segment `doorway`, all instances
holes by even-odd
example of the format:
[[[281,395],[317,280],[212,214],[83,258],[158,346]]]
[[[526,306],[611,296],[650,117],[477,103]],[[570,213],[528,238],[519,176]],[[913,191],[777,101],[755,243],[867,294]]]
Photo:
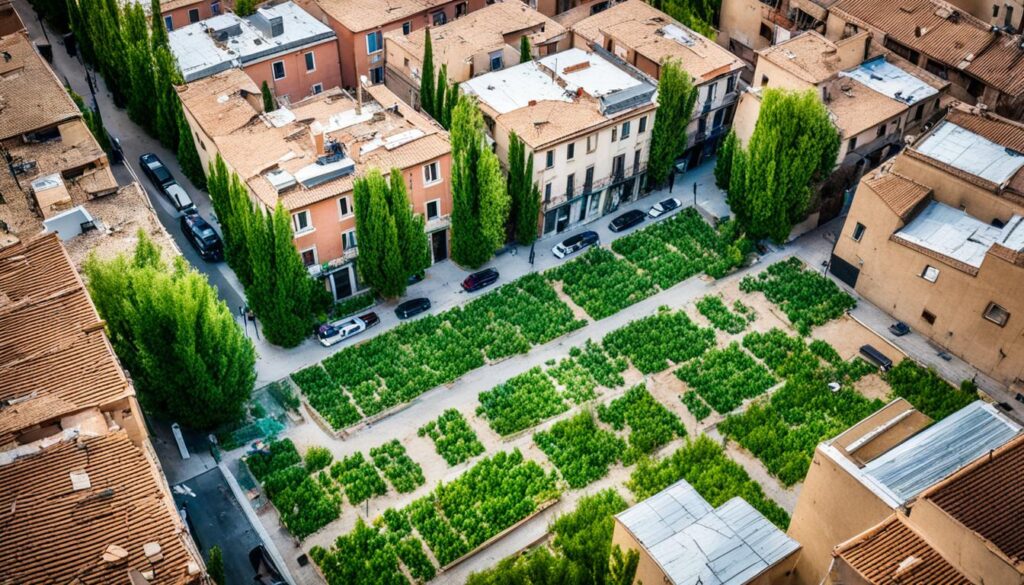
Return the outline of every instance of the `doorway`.
[[[447,230],[440,230],[431,233],[431,245],[433,261],[435,263],[448,259],[447,236]]]

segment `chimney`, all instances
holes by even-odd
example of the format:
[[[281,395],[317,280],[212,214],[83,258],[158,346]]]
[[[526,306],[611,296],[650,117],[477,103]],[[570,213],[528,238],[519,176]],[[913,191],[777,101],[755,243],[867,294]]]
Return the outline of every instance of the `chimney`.
[[[324,144],[325,142],[324,133],[315,129],[311,128],[315,148],[317,156],[325,154]]]

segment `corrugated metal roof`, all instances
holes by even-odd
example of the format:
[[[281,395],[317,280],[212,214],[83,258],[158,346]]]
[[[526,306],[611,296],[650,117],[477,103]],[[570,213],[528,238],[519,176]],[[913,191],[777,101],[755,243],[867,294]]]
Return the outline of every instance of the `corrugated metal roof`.
[[[781,531],[745,501],[736,497],[714,510],[684,479],[620,514],[616,517],[643,545],[675,585],[743,585],[798,549],[800,545]]]
[[[839,72],[839,76],[853,78],[871,89],[888,97],[909,105],[934,96],[938,91],[927,83],[905,70],[888,62],[883,54],[864,62],[860,65],[848,71]]]
[[[866,481],[900,503],[905,503],[927,488],[946,478],[981,455],[1006,443],[1021,431],[1021,427],[997,411],[992,405],[977,401],[972,403],[905,441],[869,463],[861,470]]]
[[[1014,176],[1024,165],[1024,155],[965,128],[946,120],[914,148],[919,153],[996,184],[1001,185]]]

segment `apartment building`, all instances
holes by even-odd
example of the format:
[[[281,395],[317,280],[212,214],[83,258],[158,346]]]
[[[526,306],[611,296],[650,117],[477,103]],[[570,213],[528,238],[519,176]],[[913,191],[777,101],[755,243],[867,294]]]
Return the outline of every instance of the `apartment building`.
[[[1024,27],[1024,3],[1019,0],[956,0],[951,3],[981,20],[993,26],[998,27],[1009,33],[1020,33]]]
[[[533,179],[540,188],[542,196],[542,219],[540,229],[542,236],[560,233],[574,226],[594,220],[617,209],[621,203],[634,199],[642,192],[656,107],[656,83],[642,73],[619,62],[613,56],[573,49],[474,78],[461,85],[463,92],[477,99],[500,160],[508,166],[509,134],[515,131],[535,158]]]
[[[259,88],[265,81],[278,101],[289,103],[340,85],[341,76],[336,35],[331,29],[292,2],[285,2],[277,5],[257,9],[253,15],[243,18],[231,13],[220,15],[184,27],[169,33],[170,48],[176,59],[185,81],[192,82],[231,68],[241,68]]]
[[[311,274],[325,280],[325,285],[339,301],[363,289],[353,265],[358,252],[355,211],[352,190],[355,178],[373,168],[386,174],[397,167],[405,178],[414,212],[424,215],[433,261],[447,259],[451,206],[450,183],[450,147],[447,133],[381,85],[361,88],[355,97],[335,87],[272,112],[263,112],[258,88],[242,71],[233,69],[188,84],[178,89],[204,168],[218,153],[248,187],[255,204],[268,211],[280,204],[292,214],[295,245]]]
[[[1008,385],[1024,378],[1024,325],[1021,321],[1024,309],[1024,173],[1024,125],[962,106],[950,110],[945,119],[919,138],[893,161],[862,179],[832,257],[831,272],[873,303],[994,378]]]
[[[980,457],[956,473],[926,490],[905,510],[899,510],[877,525],[837,547],[833,553],[834,565],[828,582],[834,585],[866,585],[876,583],[904,583],[995,584],[1018,585],[1024,582],[1024,569],[1020,560],[1024,554],[1024,524],[1020,520],[1024,515],[1024,501],[1011,495],[1019,488],[1019,480],[1024,470],[1024,437],[1019,437]]]
[[[593,14],[605,9],[617,0],[509,0],[512,1],[520,1],[547,17],[554,18],[570,12],[579,12],[588,14]]]
[[[745,144],[752,134],[759,114],[762,92],[766,87],[798,91],[811,90],[822,98],[840,135],[841,142],[836,164],[844,175],[843,184],[852,186],[864,171],[873,168],[902,149],[905,137],[919,132],[924,125],[941,115],[939,103],[949,83],[910,64],[895,55],[871,46],[869,33],[865,32],[834,42],[812,30],[791,39],[760,51],[751,90],[741,95],[734,124],[740,141]]]
[[[431,26],[440,26],[485,6],[488,0],[391,0],[384,2],[377,0],[299,0],[300,5],[336,32],[339,44],[339,54],[342,71],[342,88],[355,88],[364,75],[371,84],[383,83],[385,76],[385,49],[384,34],[394,30],[406,34]]]
[[[929,523],[918,511],[926,507],[925,501],[948,486],[1006,445],[1021,445],[1021,427],[989,404],[978,400],[935,423],[900,397],[838,436],[817,446],[787,533],[804,547],[796,563],[795,581],[803,585],[819,585],[829,578],[833,584],[886,583],[1021,583],[1020,579],[1006,580],[930,580],[923,571],[925,562],[934,567],[937,559],[923,553],[918,557],[910,546],[874,547],[875,552],[884,553],[889,561],[872,566],[862,562],[872,554],[852,544],[885,534],[883,528],[917,546],[901,526],[887,525],[895,514]],[[942,551],[947,562],[969,561],[978,551],[965,548],[973,537],[963,527],[942,527],[953,546]],[[903,575],[907,580],[845,580],[833,562],[833,551],[837,550],[858,568],[872,571],[871,575]],[[1009,501],[1006,495],[960,492],[960,498],[975,498],[979,508],[973,519],[998,501]],[[1007,575],[1005,568],[992,567],[988,575]],[[993,528],[1005,524],[992,518]],[[958,545],[965,546],[963,554],[955,552]]]
[[[692,118],[686,130],[688,141],[684,157],[690,169],[713,155],[732,124],[736,102],[743,85],[740,78],[745,65],[738,57],[641,0],[627,0],[572,25],[573,46],[583,49],[596,45],[655,79],[659,79],[662,63],[674,60],[689,74],[698,93]]]
[[[5,334],[0,350],[0,516],[4,536],[0,541],[0,574],[7,583],[145,583],[172,585],[209,583],[201,557],[179,515],[148,438],[135,393],[105,335],[104,326],[68,254],[55,234],[46,234],[0,248],[0,328]]]
[[[1020,35],[1008,33],[942,0],[841,0],[829,9],[825,35],[834,42],[866,30],[872,33],[872,41],[933,74],[950,82],[949,94],[963,102],[983,104],[997,113],[1012,119],[1024,119],[1024,41]]]
[[[767,585],[787,582],[800,552],[800,544],[791,538],[740,497],[732,498],[715,509],[685,480],[680,480],[662,491],[614,516],[612,545],[639,552],[639,561],[633,583],[684,585],[698,583],[739,585]]]
[[[723,0],[721,4],[716,42],[741,58],[751,71],[756,64],[758,51],[765,49],[775,43],[786,40],[798,27],[792,18],[799,13],[795,5],[801,0]],[[804,20],[800,21],[804,28],[813,28],[816,19]],[[817,6],[812,0],[802,1]],[[824,18],[820,22],[824,33]]]
[[[51,68],[36,51],[26,32],[22,31],[0,38],[0,110],[0,150],[6,158],[7,168],[0,175],[0,188],[6,204],[0,207],[0,230],[22,238],[34,235],[43,229],[60,232],[66,240],[82,232],[81,224],[93,219],[83,207],[90,207],[95,200],[116,193],[118,185],[110,169],[107,157],[84,122],[81,112]]]
[[[528,38],[534,58],[550,55],[569,48],[570,39],[565,29],[547,17],[517,0],[497,1],[445,25],[430,28],[435,71],[439,72],[442,65],[446,67],[450,83],[461,83],[476,76],[518,64],[520,59],[520,42],[523,37]],[[426,32],[425,28],[406,34],[396,30],[385,34],[386,64],[385,84],[395,93],[412,105],[418,105]]]
[[[160,4],[161,17],[166,28],[169,32],[185,26],[199,22],[230,11],[233,7],[233,1],[211,0],[162,0]]]

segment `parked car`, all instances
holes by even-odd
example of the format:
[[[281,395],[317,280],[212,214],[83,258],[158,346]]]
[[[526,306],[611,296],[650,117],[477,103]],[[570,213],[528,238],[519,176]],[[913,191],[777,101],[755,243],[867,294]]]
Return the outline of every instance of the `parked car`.
[[[597,233],[593,231],[586,231],[568,238],[562,242],[555,245],[552,249],[553,254],[560,259],[587,247],[595,245],[599,245],[600,241]]]
[[[284,585],[286,582],[265,547],[261,544],[250,550],[249,555],[250,563],[256,574],[253,578],[253,583],[260,585]]]
[[[678,208],[681,204],[679,200],[675,198],[669,198],[659,202],[650,208],[648,215],[652,218],[656,218],[661,216]]]
[[[202,258],[209,261],[218,261],[224,259],[224,251],[222,239],[207,221],[193,208],[181,216],[180,222],[183,233]]]
[[[860,349],[861,354],[880,367],[883,372],[888,371],[893,365],[892,360],[871,345],[863,345]]]
[[[317,335],[319,341],[323,346],[328,347],[346,339],[350,338],[378,324],[380,320],[376,313],[371,312],[360,316],[348,318],[322,325],[318,328]]]
[[[158,157],[152,153],[147,153],[140,156],[139,163],[143,171],[152,182],[155,185],[162,190],[169,184],[176,183],[174,177]]]
[[[182,187],[172,180],[172,183],[164,186],[163,190],[166,195],[177,212],[188,214],[195,210],[195,206],[191,199]]]
[[[417,298],[401,303],[395,310],[396,316],[400,319],[407,319],[426,311],[431,308],[431,304],[428,298]]]
[[[499,277],[499,272],[493,268],[489,268],[484,270],[474,273],[467,277],[461,284],[464,291],[469,292],[475,292],[496,282]]]
[[[910,327],[905,323],[901,321],[898,321],[889,326],[889,331],[894,335],[898,337],[906,335],[910,332]]]
[[[620,215],[611,221],[609,225],[609,229],[614,232],[618,232],[630,228],[643,222],[646,216],[641,210],[631,210]]]

